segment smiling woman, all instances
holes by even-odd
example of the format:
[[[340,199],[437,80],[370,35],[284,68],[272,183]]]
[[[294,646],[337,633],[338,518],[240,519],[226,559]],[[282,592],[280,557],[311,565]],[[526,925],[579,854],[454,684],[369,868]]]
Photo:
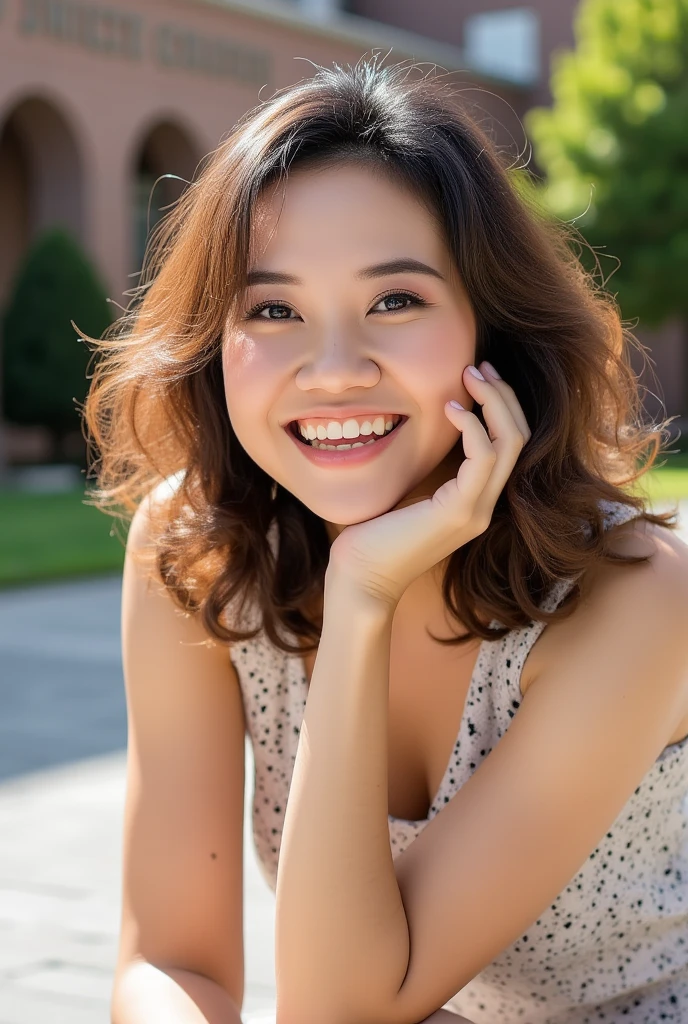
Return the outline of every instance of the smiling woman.
[[[657,459],[666,424],[645,424],[618,309],[585,273],[569,246],[572,230],[545,220],[521,198],[495,149],[442,80],[371,61],[318,73],[245,114],[155,234],[136,304],[103,341],[85,409],[101,508],[133,512],[122,608],[131,738],[124,905],[114,1024],[138,1024],[125,968],[142,959],[192,981],[200,1020],[225,1021],[242,1001],[241,844],[244,731],[254,753],[253,835],[264,877],[276,894],[277,1024],[410,1024],[457,1015],[476,1024],[682,1021],[688,1008],[688,903],[683,899],[688,798],[688,675],[681,637],[688,605],[688,550],[670,533],[676,516],[651,513],[643,498],[624,489]]]
[[[641,455],[648,471],[659,454],[664,425],[642,425],[639,393],[627,352],[635,341],[622,327],[613,300],[588,278],[567,245],[572,229],[542,220],[513,189],[489,140],[463,111],[450,85],[402,66],[381,68],[374,59],[350,71],[325,69],[243,116],[194,185],[155,230],[133,307],[95,347],[101,353],[84,411],[99,475],[95,496],[104,510],[131,513],[156,483],[183,469],[185,482],[161,512],[159,561],[182,606],[196,608],[212,636],[235,642],[241,634],[223,619],[227,603],[241,593],[254,594],[264,612],[266,634],[281,650],[292,651],[279,623],[313,646],[320,628],[302,613],[322,592],[334,528],[391,508],[435,468],[437,481],[460,464],[463,447],[441,409],[449,397],[473,404],[460,379],[466,364],[489,358],[514,390],[533,435],[508,480],[483,535],[454,553],[447,568],[445,598],[467,630],[451,644],[501,635],[539,615],[542,597],[558,578],[580,576],[610,549],[599,501],[627,501],[652,522],[668,522],[620,487],[633,481]],[[343,419],[356,403],[364,414],[401,413],[409,418],[389,451],[396,464],[381,476],[370,490],[337,471],[326,483],[291,477],[306,467],[282,426],[298,418]],[[287,533],[273,575],[264,538],[273,517]],[[568,614],[576,594],[551,620]],[[499,618],[503,633],[490,629],[490,618]],[[407,464],[408,446],[419,454]]]

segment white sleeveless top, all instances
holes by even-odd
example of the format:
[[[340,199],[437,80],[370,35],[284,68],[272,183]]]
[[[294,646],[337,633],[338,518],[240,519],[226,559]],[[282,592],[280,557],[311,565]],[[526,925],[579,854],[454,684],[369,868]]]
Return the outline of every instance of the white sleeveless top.
[[[688,737],[662,751],[603,839],[555,901],[523,934],[444,1006],[467,1017],[475,1024],[620,1024],[688,1024]],[[278,650],[261,631],[254,640],[230,645],[230,656],[238,675],[255,764],[252,816],[255,849],[264,878],[274,892],[284,817],[308,690],[303,659]],[[455,747],[426,819],[414,821],[388,816],[391,853],[395,859],[457,793],[503,736],[521,705],[520,676],[527,654],[546,624],[538,620],[499,639],[482,641],[471,681]],[[618,503],[601,502],[606,528],[638,515],[632,507]],[[540,608],[554,611],[573,584],[562,579],[550,591]],[[260,625],[260,615],[255,608],[243,622]],[[274,520],[267,536],[276,551],[277,534]]]

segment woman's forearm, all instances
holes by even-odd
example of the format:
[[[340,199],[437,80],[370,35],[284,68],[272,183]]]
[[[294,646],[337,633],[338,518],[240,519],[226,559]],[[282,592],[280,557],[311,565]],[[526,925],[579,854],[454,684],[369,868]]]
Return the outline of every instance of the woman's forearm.
[[[285,816],[276,887],[276,971],[278,1024],[331,1024],[355,1022],[357,1011],[367,1014],[391,1004],[403,980],[410,959],[408,927],[393,865],[388,832],[388,710],[390,649],[393,609],[361,594],[351,584],[329,571],[325,586],[322,633],[309,691]]]

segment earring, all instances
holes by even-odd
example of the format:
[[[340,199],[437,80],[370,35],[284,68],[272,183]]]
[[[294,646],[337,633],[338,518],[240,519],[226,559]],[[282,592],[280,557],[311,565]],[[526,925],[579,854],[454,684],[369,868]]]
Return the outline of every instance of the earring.
[[[271,501],[274,502],[276,498],[278,485],[277,486],[277,482],[273,479],[271,490]]]

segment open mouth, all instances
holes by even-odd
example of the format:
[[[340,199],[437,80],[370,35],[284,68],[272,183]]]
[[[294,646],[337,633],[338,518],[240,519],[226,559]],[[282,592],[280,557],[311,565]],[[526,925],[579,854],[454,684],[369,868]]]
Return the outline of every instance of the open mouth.
[[[300,431],[297,421],[292,421],[287,428],[299,442],[308,447],[317,449],[334,450],[339,449],[348,450],[354,447],[361,447],[372,445],[388,436],[396,430],[409,418],[402,415],[394,426],[383,434],[361,435],[355,438],[327,439],[321,440],[317,439],[311,440],[304,438]]]

